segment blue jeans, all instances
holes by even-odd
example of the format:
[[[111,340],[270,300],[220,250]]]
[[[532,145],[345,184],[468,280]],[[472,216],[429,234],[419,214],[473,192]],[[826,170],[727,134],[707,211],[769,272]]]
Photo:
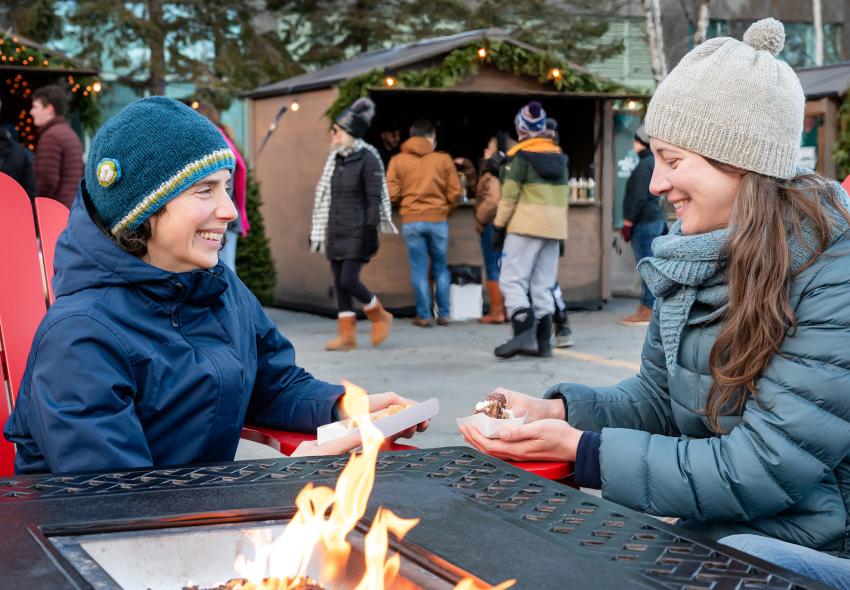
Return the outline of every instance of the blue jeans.
[[[430,271],[435,283],[435,296],[440,318],[448,318],[450,314],[450,276],[447,265],[448,229],[448,222],[411,222],[403,225],[402,233],[407,245],[412,276],[412,284],[416,299],[416,312],[418,317],[424,319],[432,319],[432,308],[429,278],[429,257],[430,259]]]
[[[808,548],[772,538],[749,534],[738,534],[722,538],[718,542],[759,558],[763,560],[834,587],[840,590],[850,590],[850,559],[844,559]]]
[[[666,228],[666,222],[662,220],[658,221],[640,224],[633,226],[631,243],[637,262],[652,255],[651,245],[653,240],[657,237],[663,234]],[[647,307],[652,308],[654,304],[655,297],[649,289],[644,281],[642,281],[642,289],[641,304]]]
[[[486,280],[491,281],[498,281],[500,276],[501,262],[501,251],[493,249],[492,243],[492,239],[495,229],[494,224],[485,224],[480,237],[480,241],[483,259],[485,268]]]

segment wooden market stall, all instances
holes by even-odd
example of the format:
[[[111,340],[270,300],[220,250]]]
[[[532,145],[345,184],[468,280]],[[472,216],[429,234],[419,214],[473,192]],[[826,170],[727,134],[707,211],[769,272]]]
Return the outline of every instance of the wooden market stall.
[[[93,131],[100,120],[95,97],[103,88],[97,77],[99,72],[76,60],[10,31],[0,32],[0,124],[0,132],[9,131],[14,139],[32,151],[35,147],[37,134],[29,112],[32,105],[31,94],[44,85],[55,84],[67,89],[70,100],[67,118],[69,122],[81,136],[86,130]]]
[[[612,104],[624,94],[610,91],[614,84],[599,80],[579,66],[554,64],[539,50],[516,41],[497,30],[475,31],[361,55],[349,61],[248,92],[251,136],[251,154],[263,197],[263,210],[278,277],[274,300],[284,307],[330,312],[335,309],[330,271],[323,255],[309,252],[308,241],[315,186],[329,151],[329,113],[337,112],[353,97],[367,92],[375,101],[378,115],[365,139],[375,146],[382,121],[396,121],[403,131],[416,119],[426,117],[438,124],[437,148],[477,162],[489,138],[499,130],[513,131],[513,115],[531,99],[541,100],[548,114],[559,121],[561,144],[570,159],[570,176],[595,178],[595,200],[570,204],[566,255],[560,261],[559,279],[570,307],[597,308],[610,296],[610,255],[614,170],[612,138]],[[411,311],[414,302],[405,243],[400,235],[381,235],[380,252],[364,270],[364,282],[380,296],[385,305],[398,311]],[[459,206],[449,220],[449,264],[483,265],[471,203]],[[283,105],[289,107],[259,156],[256,151]],[[570,90],[578,86],[592,90]]]
[[[804,130],[804,149],[809,142],[815,150],[814,167],[819,173],[831,178],[836,178],[836,167],[833,154],[840,129],[839,113],[842,103],[846,98],[850,84],[850,62],[842,62],[833,64],[796,70],[801,82],[806,98],[805,112],[806,122]],[[808,143],[805,135],[812,135]]]

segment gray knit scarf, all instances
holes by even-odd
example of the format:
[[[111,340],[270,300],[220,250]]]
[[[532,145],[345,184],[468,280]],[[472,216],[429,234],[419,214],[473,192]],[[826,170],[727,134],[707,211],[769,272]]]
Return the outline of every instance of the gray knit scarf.
[[[378,150],[361,139],[356,139],[352,146],[345,148],[336,147],[331,150],[327,159],[321,176],[316,188],[315,194],[310,236],[310,249],[315,252],[324,251],[326,231],[329,215],[331,196],[331,181],[337,161],[337,155],[346,157],[361,149],[365,149],[374,155],[378,161],[380,167],[382,178],[380,212],[380,228],[383,233],[397,234],[398,232],[391,219],[391,207],[383,164]]]
[[[685,325],[708,323],[724,315],[728,305],[728,292],[727,277],[721,271],[723,246],[728,236],[728,229],[722,229],[708,233],[688,236],[682,235],[678,220],[667,235],[656,238],[652,244],[653,255],[638,262],[638,269],[657,300],[659,311],[659,326],[668,372],[674,375],[680,341]],[[804,223],[801,229],[801,239],[793,235],[789,236],[789,248],[791,255],[791,272],[795,272],[807,262],[819,244],[818,236],[810,224]],[[830,244],[848,230],[848,224],[839,211],[824,204],[831,222]],[[830,181],[829,186],[846,209],[850,209],[850,202],[846,193],[837,182]],[[705,307],[698,313],[691,315],[692,307],[698,302]],[[810,171],[798,169],[797,175]]]

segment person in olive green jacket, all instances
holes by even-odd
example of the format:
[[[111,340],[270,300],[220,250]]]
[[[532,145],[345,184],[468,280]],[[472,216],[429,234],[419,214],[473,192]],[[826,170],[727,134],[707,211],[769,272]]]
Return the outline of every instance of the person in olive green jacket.
[[[566,383],[551,388],[542,400],[509,391],[508,406],[529,418],[524,426],[505,430],[492,442],[470,427],[462,429],[465,439],[478,448],[502,458],[575,461],[577,484],[601,488],[603,497],[642,512],[679,518],[680,526],[696,529],[729,544],[748,533],[834,554],[814,576],[830,581],[841,578],[850,557],[850,241],[850,200],[838,183],[796,166],[803,123],[805,98],[798,77],[786,63],[775,58],[782,46],[784,30],[780,22],[769,18],[751,25],[742,42],[729,38],[710,39],[689,53],[657,88],[644,121],[656,162],[649,191],[669,199],[679,218],[669,234],[655,239],[652,256],[640,262],[639,270],[657,298],[643,349],[640,374],[609,388]]]
[[[506,154],[510,160],[503,166],[501,176],[501,196],[494,221],[495,231],[494,242],[503,252],[499,284],[512,325],[513,337],[495,349],[494,354],[501,358],[509,358],[519,354],[544,357],[551,356],[551,337],[555,308],[551,290],[557,281],[559,241],[567,239],[567,158],[546,128],[547,115],[540,102],[532,101],[516,113],[515,124],[520,141]]]

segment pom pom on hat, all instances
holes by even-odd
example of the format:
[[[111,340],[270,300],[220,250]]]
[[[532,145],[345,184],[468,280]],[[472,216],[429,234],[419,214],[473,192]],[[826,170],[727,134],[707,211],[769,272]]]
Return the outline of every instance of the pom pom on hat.
[[[362,138],[369,126],[375,114],[375,104],[369,97],[363,97],[356,100],[335,119],[335,123],[355,138]]]
[[[743,42],[757,50],[764,50],[769,52],[775,57],[782,51],[785,41],[785,33],[783,24],[778,20],[771,18],[766,18],[756,22],[749,27],[743,36]]]
[[[375,104],[369,97],[362,97],[354,101],[350,108],[356,114],[364,119],[370,124],[375,114]]]
[[[518,134],[522,137],[532,137],[537,136],[546,130],[546,124],[547,118],[546,113],[542,105],[539,101],[531,101],[518,112],[515,118],[515,124]]]

